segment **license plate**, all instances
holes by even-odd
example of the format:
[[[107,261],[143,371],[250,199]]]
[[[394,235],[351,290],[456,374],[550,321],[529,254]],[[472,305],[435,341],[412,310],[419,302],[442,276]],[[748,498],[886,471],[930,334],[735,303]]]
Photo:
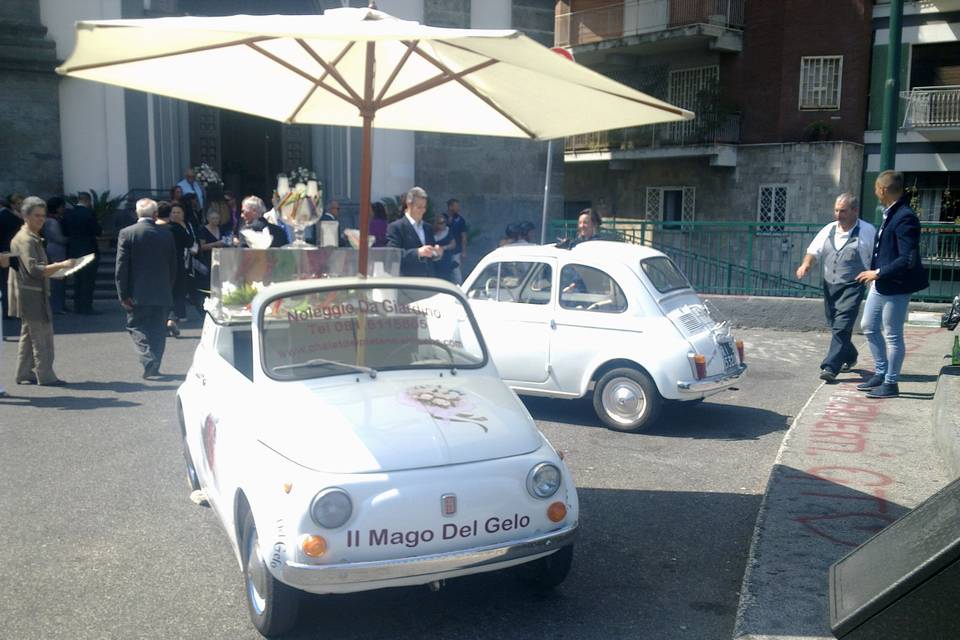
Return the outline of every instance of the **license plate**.
[[[725,371],[729,371],[732,369],[736,368],[737,364],[736,358],[732,344],[727,342],[719,342],[718,344],[721,350]]]

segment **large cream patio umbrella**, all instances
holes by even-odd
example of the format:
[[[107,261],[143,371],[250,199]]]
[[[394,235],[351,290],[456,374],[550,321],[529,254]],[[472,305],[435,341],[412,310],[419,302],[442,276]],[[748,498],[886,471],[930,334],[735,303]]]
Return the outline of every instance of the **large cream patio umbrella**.
[[[57,73],[241,112],[288,123],[354,126],[363,128],[360,206],[360,274],[366,274],[371,183],[371,127],[391,129],[512,137],[545,140],[602,130],[690,119],[694,114],[630,88],[567,59],[514,30],[480,30],[437,28],[395,18],[372,7],[365,9],[333,9],[321,15],[201,17],[91,21],[78,22],[76,48]]]

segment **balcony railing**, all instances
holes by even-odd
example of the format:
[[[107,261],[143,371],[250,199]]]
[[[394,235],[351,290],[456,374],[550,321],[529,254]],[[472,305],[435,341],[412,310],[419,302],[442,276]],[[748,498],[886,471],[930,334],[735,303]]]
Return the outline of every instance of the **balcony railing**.
[[[917,87],[901,93],[901,97],[907,100],[903,128],[951,128],[960,127],[960,86],[941,86],[939,87]]]
[[[555,15],[555,46],[572,46],[616,38],[657,32],[672,28],[696,24],[707,24],[740,30],[744,24],[744,0],[626,0],[603,7]]]
[[[663,147],[715,144],[737,144],[740,140],[741,118],[739,113],[721,116],[716,124],[710,124],[696,120],[677,123],[652,125],[591,133],[566,138],[565,153],[585,153],[642,149],[653,149]]]

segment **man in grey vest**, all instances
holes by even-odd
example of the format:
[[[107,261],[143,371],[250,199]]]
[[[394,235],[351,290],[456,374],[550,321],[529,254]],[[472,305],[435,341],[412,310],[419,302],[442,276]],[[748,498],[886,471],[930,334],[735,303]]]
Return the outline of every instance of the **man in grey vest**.
[[[836,199],[834,212],[835,221],[822,228],[808,247],[802,262],[796,272],[798,279],[804,278],[817,260],[821,261],[823,269],[823,284],[826,319],[832,331],[832,338],[828,352],[821,364],[820,378],[829,383],[835,382],[838,372],[849,370],[857,361],[858,353],[851,340],[853,328],[864,293],[864,285],[856,281],[856,277],[870,264],[876,235],[876,228],[868,222],[859,219],[858,199],[850,193],[843,193]]]

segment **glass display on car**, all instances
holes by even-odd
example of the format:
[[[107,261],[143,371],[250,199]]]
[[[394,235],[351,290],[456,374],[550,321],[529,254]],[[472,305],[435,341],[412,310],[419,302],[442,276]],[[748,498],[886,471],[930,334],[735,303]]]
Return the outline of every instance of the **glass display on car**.
[[[658,291],[664,293],[680,289],[693,288],[684,275],[668,257],[661,256],[644,259],[639,262],[644,273]]]
[[[473,368],[482,366],[486,360],[486,354],[469,312],[456,295],[438,290],[418,288],[372,286],[367,287],[302,291],[274,298],[264,305],[260,317],[261,353],[264,369],[270,377],[281,381],[348,374],[367,374],[374,378],[378,371],[423,368]]]

